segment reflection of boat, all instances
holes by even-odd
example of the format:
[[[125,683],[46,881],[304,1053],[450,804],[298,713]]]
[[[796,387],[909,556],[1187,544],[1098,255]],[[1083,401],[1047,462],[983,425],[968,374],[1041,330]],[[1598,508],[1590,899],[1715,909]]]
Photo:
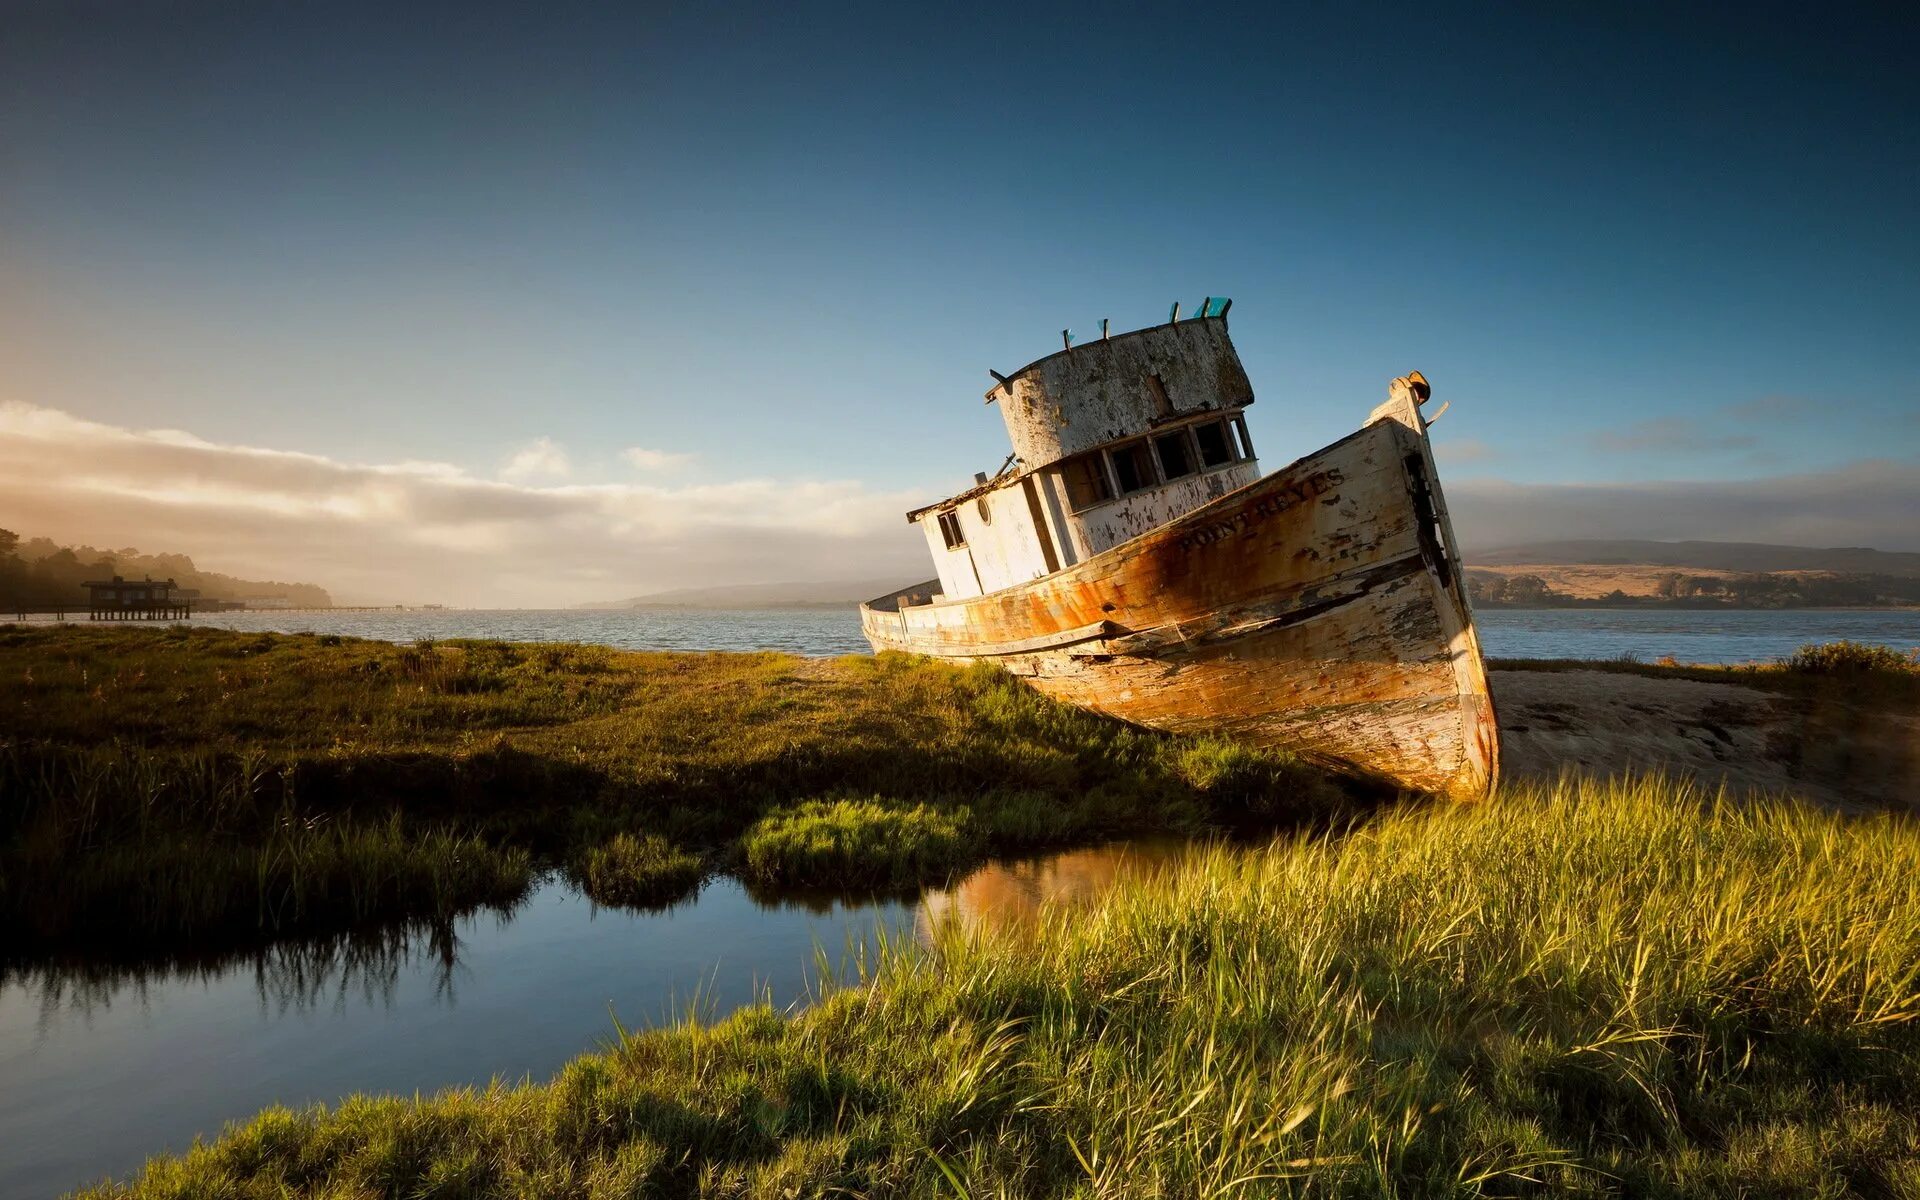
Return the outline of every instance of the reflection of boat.
[[[933,929],[954,922],[964,929],[1020,927],[1030,924],[1047,905],[1082,905],[1100,897],[1121,880],[1149,876],[1190,851],[1190,843],[1175,839],[1125,842],[1026,860],[995,862],[979,868],[948,887],[923,893],[915,930],[922,941],[931,941]]]
[[[999,474],[952,498],[908,514],[927,536],[939,578],[862,605],[863,626],[871,645],[962,661],[991,660],[1057,698],[1154,728],[1222,732],[1292,749],[1332,766],[1418,791],[1477,797],[1490,787],[1497,771],[1497,734],[1482,660],[1421,411],[1431,392],[1418,372],[1393,382],[1389,397],[1358,432],[1262,478],[1240,414],[1254,396],[1228,335],[1223,302],[1193,317],[1062,350],[999,380],[987,399],[1000,405],[1015,453]]]

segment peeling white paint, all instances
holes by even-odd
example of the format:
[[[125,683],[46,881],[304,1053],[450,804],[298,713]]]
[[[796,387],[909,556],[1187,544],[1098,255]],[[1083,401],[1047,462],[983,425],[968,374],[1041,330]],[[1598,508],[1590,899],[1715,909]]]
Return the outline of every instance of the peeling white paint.
[[[1216,316],[1141,330],[1053,354],[1019,370],[988,396],[999,404],[1020,469],[908,516],[923,529],[945,598],[955,599],[981,595],[1037,579],[1141,535],[1260,478],[1258,460],[1246,457],[1072,511],[1062,474],[1064,458],[1179,427],[1210,415],[1233,417],[1254,400],[1250,384],[1227,335],[1225,320]],[[951,513],[965,544],[951,547],[938,518]],[[1025,488],[1030,478],[1036,503],[1029,503]]]

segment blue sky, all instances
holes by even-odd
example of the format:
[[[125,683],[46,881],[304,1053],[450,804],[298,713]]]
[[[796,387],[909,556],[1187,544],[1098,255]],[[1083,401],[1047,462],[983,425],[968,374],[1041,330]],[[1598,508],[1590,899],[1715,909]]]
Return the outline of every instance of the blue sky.
[[[1059,330],[1146,325],[1209,294],[1234,297],[1233,333],[1259,394],[1250,424],[1270,467],[1350,431],[1396,375],[1418,367],[1453,406],[1435,434],[1450,481],[1483,478],[1525,485],[1751,481],[1920,461],[1912,369],[1920,337],[1920,21],[1889,8],[1744,9],[1741,19],[1633,5],[1511,5],[1443,19],[1424,6],[1005,8],[270,4],[47,2],[0,4],[0,400],[116,429],[176,428],[217,444],[298,452],[348,464],[436,463],[490,480],[540,438],[564,455],[564,477],[521,459],[520,483],[697,487],[760,479],[853,483],[877,495],[939,496],[1005,456],[997,413],[980,402],[990,377],[1057,347]],[[1668,536],[1734,536],[1742,530],[1680,528]]]

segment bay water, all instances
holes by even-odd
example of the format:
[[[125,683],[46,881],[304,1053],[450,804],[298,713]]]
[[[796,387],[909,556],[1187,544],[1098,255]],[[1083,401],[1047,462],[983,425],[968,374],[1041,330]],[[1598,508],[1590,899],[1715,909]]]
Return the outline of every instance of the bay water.
[[[192,625],[251,631],[328,633],[396,642],[460,638],[589,643],[645,650],[776,650],[818,657],[869,652],[855,608],[725,610],[668,608],[585,610],[353,609],[225,612],[195,615]],[[1908,649],[1920,647],[1920,608],[1902,609],[1679,610],[1675,609],[1492,609],[1476,614],[1484,652],[1495,658],[1617,658],[1628,654],[1648,660],[1669,655],[1684,662],[1725,663],[1777,660],[1805,643],[1845,639]]]

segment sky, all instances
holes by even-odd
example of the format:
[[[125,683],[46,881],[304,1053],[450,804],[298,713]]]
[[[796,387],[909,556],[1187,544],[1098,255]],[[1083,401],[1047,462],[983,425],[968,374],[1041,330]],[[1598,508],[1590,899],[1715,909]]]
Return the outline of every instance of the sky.
[[[322,583],[341,601],[561,605],[716,582],[926,576],[925,549],[902,517],[1006,457],[990,378],[1058,348],[1060,330],[1134,329],[1210,295],[1233,297],[1232,332],[1258,396],[1248,425],[1271,469],[1352,431],[1397,375],[1419,368],[1451,407],[1432,433],[1457,526],[1468,549],[1557,537],[1703,538],[1920,550],[1920,15],[1887,6],[1492,5],[1464,17],[1429,6],[834,6],[0,1],[0,526],[65,541],[190,553],[204,569]]]

